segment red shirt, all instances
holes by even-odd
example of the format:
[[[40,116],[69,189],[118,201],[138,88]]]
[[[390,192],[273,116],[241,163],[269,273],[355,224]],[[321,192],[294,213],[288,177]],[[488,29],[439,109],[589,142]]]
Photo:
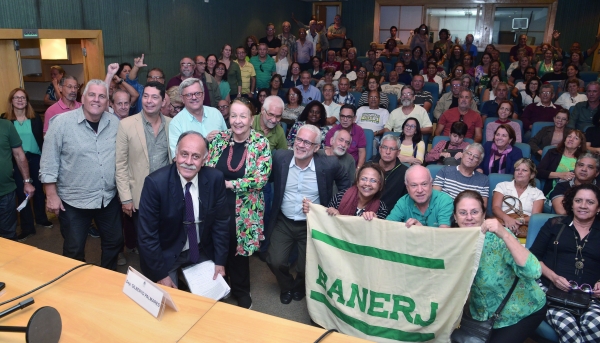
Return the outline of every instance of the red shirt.
[[[459,121],[461,116],[458,107],[457,107],[446,110],[438,120],[438,124],[445,126],[442,133],[443,136],[450,136],[451,127],[453,123]],[[475,128],[483,128],[483,123],[481,117],[479,113],[471,109],[470,108],[464,116],[462,121],[468,126],[468,129],[465,138],[473,139],[475,132]]]
[[[45,134],[48,130],[49,124],[50,119],[57,115],[73,110],[78,109],[82,104],[76,101],[77,100],[73,101],[74,105],[74,109],[70,109],[67,105],[62,102],[62,97],[54,104],[49,107],[46,111],[44,117],[44,122],[43,131]]]

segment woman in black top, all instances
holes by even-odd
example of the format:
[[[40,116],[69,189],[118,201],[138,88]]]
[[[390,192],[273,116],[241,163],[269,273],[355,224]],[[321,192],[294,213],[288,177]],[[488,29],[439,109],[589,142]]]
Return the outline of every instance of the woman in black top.
[[[547,312],[546,319],[558,334],[561,342],[598,342],[600,338],[600,326],[596,323],[600,322],[600,304],[597,300],[600,296],[600,221],[597,216],[600,211],[600,191],[595,185],[583,184],[574,187],[566,193],[563,202],[567,216],[552,218],[545,223],[540,230],[530,250],[540,261],[542,268],[542,277],[539,284],[545,291],[551,286],[567,292],[575,289],[590,290],[593,300],[589,309],[578,318],[566,311],[550,307]]]

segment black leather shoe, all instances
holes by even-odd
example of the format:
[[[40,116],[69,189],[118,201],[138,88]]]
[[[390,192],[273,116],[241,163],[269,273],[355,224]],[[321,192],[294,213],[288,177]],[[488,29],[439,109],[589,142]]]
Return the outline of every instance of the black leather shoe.
[[[293,296],[291,291],[286,291],[288,292],[282,292],[280,295],[280,300],[282,304],[287,304],[291,303]]]
[[[298,291],[294,291],[292,296],[293,300],[298,301],[302,300],[305,296],[305,292]]]

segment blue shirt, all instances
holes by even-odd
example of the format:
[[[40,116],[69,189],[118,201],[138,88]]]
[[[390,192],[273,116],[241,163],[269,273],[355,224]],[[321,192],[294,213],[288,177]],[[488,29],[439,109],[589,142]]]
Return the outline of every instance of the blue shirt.
[[[347,94],[344,100],[343,99],[343,104],[346,104],[356,106],[356,102],[354,96],[349,92],[347,92]],[[342,97],[339,92],[340,91],[336,91],[335,96],[334,94],[333,100],[334,102],[340,104],[342,103],[341,98]]]
[[[314,87],[316,86],[309,85],[307,91],[304,90],[304,85],[300,85],[295,88],[299,89],[302,95],[302,105],[305,105],[309,103],[314,100],[316,100],[320,102],[322,101],[321,93],[318,88]]]
[[[446,225],[450,226],[451,222],[451,217],[453,213],[453,200],[451,196],[443,192],[433,189],[431,198],[427,209],[423,215],[411,197],[407,194],[400,198],[389,215],[386,219],[391,221],[406,222],[408,219],[413,218],[417,220],[425,226],[438,227],[441,225]]]
[[[476,46],[472,44],[469,51],[466,51],[466,44],[463,44],[462,47],[464,51],[470,53],[472,57],[476,57],[478,52],[477,48]]]
[[[217,109],[204,105],[202,122],[200,122],[185,108],[180,111],[171,121],[169,127],[169,143],[172,155],[170,156],[175,156],[176,145],[180,135],[187,131],[197,131],[205,137],[213,130],[223,131],[227,130],[226,124],[221,113]]]
[[[296,165],[295,158],[292,158],[289,167],[289,171],[281,207],[282,213],[288,218],[295,221],[301,221],[306,220],[306,216],[302,210],[302,204],[303,198],[306,198],[315,204],[320,204],[314,157],[306,168],[302,169]]]
[[[136,105],[131,107],[130,111],[130,115],[136,114],[142,111],[143,110],[142,103],[144,88],[144,86],[139,83],[137,78],[133,80],[128,79],[130,78],[128,74],[125,79],[126,84],[127,83],[137,90],[139,94]]]

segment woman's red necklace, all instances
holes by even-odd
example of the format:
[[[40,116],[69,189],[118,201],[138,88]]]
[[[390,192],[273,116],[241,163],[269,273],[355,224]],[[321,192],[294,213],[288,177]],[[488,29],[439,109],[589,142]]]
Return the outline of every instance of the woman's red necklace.
[[[232,137],[229,144],[230,147],[228,155],[227,164],[228,170],[231,172],[237,172],[241,169],[245,162],[247,154],[247,149],[249,137],[245,142],[244,145],[244,151],[237,168],[234,169],[231,165],[231,164],[235,142],[232,135]]]

